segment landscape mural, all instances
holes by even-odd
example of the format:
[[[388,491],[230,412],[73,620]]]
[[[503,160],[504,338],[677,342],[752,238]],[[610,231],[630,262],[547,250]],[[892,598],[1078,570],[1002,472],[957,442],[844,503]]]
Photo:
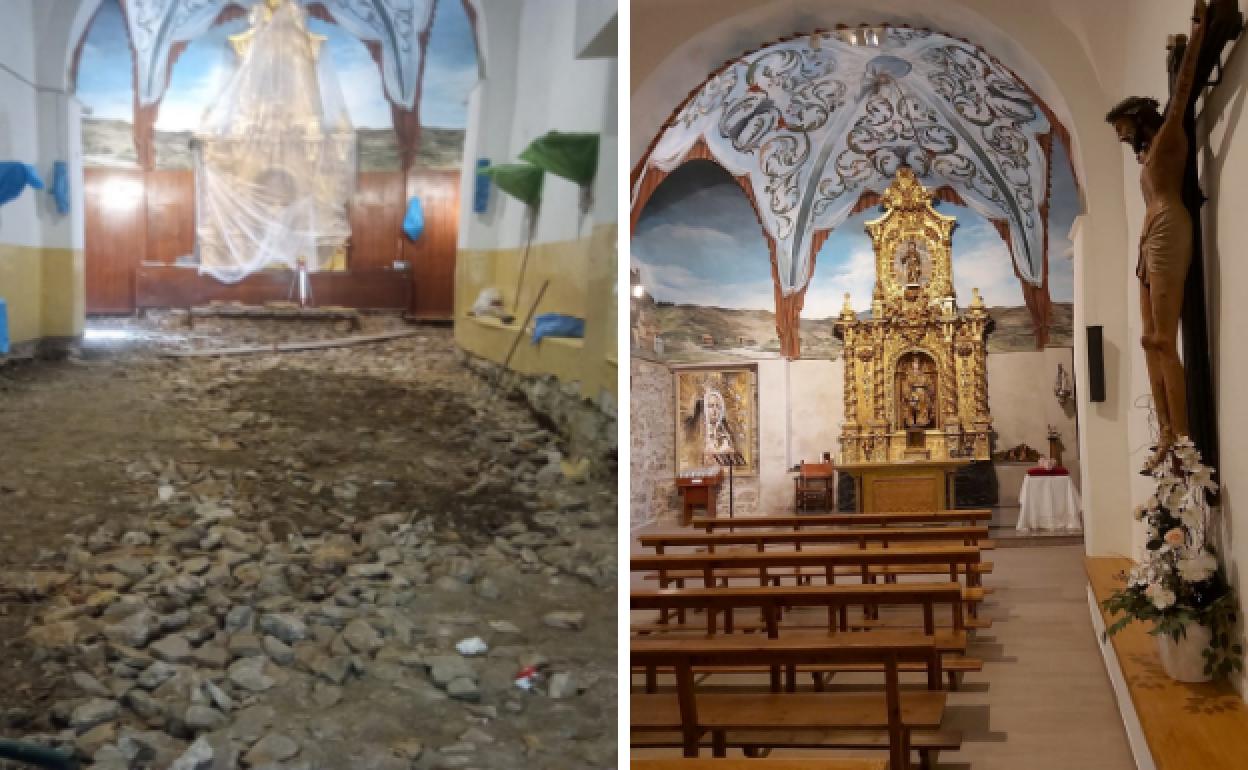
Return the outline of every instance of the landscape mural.
[[[751,202],[730,175],[713,162],[699,160],[685,163],[660,184],[640,216],[631,243],[633,293],[632,332],[634,354],[672,362],[699,362],[780,357],[780,346],[775,326],[775,300],[767,247]],[[954,282],[961,307],[969,304],[973,286],[979,289],[995,324],[989,339],[989,352],[1035,351],[1034,330],[1007,247],[992,225],[969,208],[942,202],[935,209],[958,220],[953,239]],[[874,257],[864,223],[881,215],[877,206],[854,215],[832,233],[819,251],[801,315],[801,354],[803,358],[837,358],[841,345],[832,332],[847,291],[859,315],[869,312],[874,278]],[[1073,317],[1073,250],[1068,236],[1079,207],[1078,192],[1062,142],[1054,142],[1049,214],[1048,279],[1053,304],[1049,346],[1071,346]]]
[[[84,104],[82,127],[85,166],[137,167],[132,127],[133,113],[132,57],[119,0],[104,0],[87,33],[77,71],[76,96]],[[420,103],[421,147],[415,165],[427,168],[451,168],[460,166],[469,92],[477,78],[476,49],[471,25],[460,0],[442,0],[437,6],[427,52]],[[237,62],[227,38],[246,29],[249,21],[242,17],[219,25],[192,41],[175,63],[155,127],[156,168],[189,170],[192,166],[189,140],[207,108],[227,82]],[[398,145],[378,66],[365,45],[338,25],[313,18],[308,21],[310,31],[327,37],[322,54],[332,60],[358,139],[359,171],[400,170]]]

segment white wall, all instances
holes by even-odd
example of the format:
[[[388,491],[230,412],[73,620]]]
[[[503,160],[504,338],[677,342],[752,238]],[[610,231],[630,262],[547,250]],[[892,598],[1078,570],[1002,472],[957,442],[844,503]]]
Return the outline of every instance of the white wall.
[[[35,83],[34,30],[32,0],[9,0],[5,2],[4,23],[0,24],[0,159],[37,164],[39,150],[38,98]],[[19,197],[0,208],[0,243],[36,247],[43,245],[43,238],[36,211],[37,196],[27,189]],[[4,295],[4,287],[0,287],[0,296]]]
[[[469,127],[465,137],[460,249],[516,248],[524,245],[527,228],[528,206],[493,188],[488,212],[479,215],[471,211],[476,159],[485,158],[496,164],[515,162],[528,143],[549,131],[600,133],[599,167],[589,210],[582,212],[581,190],[574,182],[546,174],[534,243],[570,241],[586,236],[591,225],[616,221],[615,167],[618,142],[616,80],[618,67],[615,58],[577,59],[578,13],[568,13],[568,4],[543,0],[517,0],[513,2],[484,4],[479,22],[485,27],[483,39],[488,47],[488,69],[469,100]]]

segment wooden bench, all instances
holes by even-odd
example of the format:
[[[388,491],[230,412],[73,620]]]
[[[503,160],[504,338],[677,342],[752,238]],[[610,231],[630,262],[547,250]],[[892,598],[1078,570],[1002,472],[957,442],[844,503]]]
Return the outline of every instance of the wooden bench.
[[[734,531],[739,529],[762,528],[780,528],[801,529],[809,527],[846,526],[852,527],[885,526],[904,524],[941,525],[956,524],[972,524],[991,521],[992,515],[991,509],[953,510],[909,512],[886,512],[733,517],[735,518],[703,517],[693,518],[690,523],[692,528],[708,531],[723,530]]]
[[[861,751],[887,750],[888,734],[877,731],[800,731],[768,730],[755,733],[748,731],[738,731],[725,735],[724,744],[727,749],[739,749],[749,758],[741,761],[755,763],[767,761],[751,757],[764,756],[773,749],[808,750],[827,749]],[[910,749],[919,753],[921,769],[933,770],[940,751],[955,751],[961,747],[961,734],[956,731],[913,729],[909,734]],[[682,749],[683,736],[677,731],[632,731],[630,738],[632,748],[655,749]],[[700,740],[700,748],[712,749],[710,738]],[[818,759],[797,759],[792,761],[817,763],[812,767],[818,767]]]
[[[850,758],[821,760],[811,759],[736,759],[663,758],[659,759],[631,759],[630,764],[631,770],[887,770],[887,761],[882,759],[866,759]]]
[[[769,546],[789,546],[799,550],[805,545],[822,544],[852,544],[864,549],[870,543],[879,543],[883,548],[892,543],[958,543],[978,546],[982,551],[991,547],[988,528],[983,526],[935,526],[931,527],[861,528],[806,528],[789,531],[760,531],[712,533],[686,532],[646,535],[638,536],[641,547],[654,548],[657,554],[674,547],[703,548],[710,552],[735,546],[751,546],[761,552]]]
[[[946,656],[942,662],[952,690],[957,689],[959,675],[982,670],[982,661],[964,656],[967,639],[964,630],[963,596],[967,589],[957,583],[935,584],[833,585],[786,587],[762,586],[643,590],[633,591],[629,599],[633,610],[658,610],[660,614],[659,622],[633,626],[633,631],[641,635],[693,631],[695,627],[670,623],[671,613],[692,610],[706,612],[705,635],[711,636],[719,632],[722,618],[722,632],[759,631],[775,639],[783,627],[786,634],[817,629],[844,632],[866,627],[850,623],[848,609],[860,605],[868,617],[877,616],[880,606],[915,606],[921,610],[921,625],[915,632],[931,637]],[[784,610],[797,607],[824,607],[828,610],[826,627],[782,623]],[[824,674],[864,670],[860,665],[841,667],[823,666],[810,669],[817,690],[824,687]],[[935,609],[937,605],[949,605],[952,633],[939,633]],[[734,619],[735,610],[756,609],[761,615],[761,624],[739,624]],[[789,669],[786,689],[795,690],[796,669]],[[656,689],[652,674],[647,681],[647,692]],[[772,670],[773,682],[777,680],[780,671]],[[902,670],[918,670],[903,664]]]
[[[946,545],[922,547],[879,547],[751,552],[632,555],[629,568],[634,572],[655,572],[662,588],[671,580],[701,575],[706,587],[714,587],[718,580],[728,577],[756,577],[762,585],[775,581],[780,576],[768,573],[778,569],[792,568],[812,570],[812,574],[821,574],[827,584],[834,584],[838,568],[851,568],[858,573],[864,583],[872,583],[875,575],[898,574],[880,571],[892,568],[935,569],[947,574],[954,583],[963,575],[969,587],[978,587],[980,583],[980,551],[976,546]],[[791,573],[801,577],[803,572]]]
[[[633,732],[681,732],[684,756],[697,757],[703,735],[710,733],[713,756],[723,757],[734,732],[750,732],[753,747],[763,749],[770,747],[769,731],[822,733],[821,741],[833,741],[836,730],[887,732],[891,769],[906,770],[910,767],[910,730],[940,728],[947,695],[940,690],[942,668],[939,651],[929,639],[913,638],[884,643],[868,634],[845,634],[832,638],[808,640],[735,635],[701,639],[633,639],[630,648],[632,664],[650,669],[665,668],[675,671],[675,694],[634,694],[630,700]],[[722,666],[787,666],[825,664],[869,664],[883,668],[884,692],[820,693],[696,693],[694,674],[699,668]],[[925,663],[927,672],[927,690],[902,692],[899,686],[899,663]]]

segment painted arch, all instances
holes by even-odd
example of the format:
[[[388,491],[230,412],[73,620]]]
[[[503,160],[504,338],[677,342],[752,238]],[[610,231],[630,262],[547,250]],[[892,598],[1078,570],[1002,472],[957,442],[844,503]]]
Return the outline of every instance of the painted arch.
[[[658,183],[684,162],[698,157],[713,161],[738,180],[752,202],[770,249],[775,283],[777,328],[785,356],[799,356],[797,325],[816,254],[827,234],[855,213],[875,205],[900,165],[910,166],[941,199],[969,207],[991,222],[1006,244],[1036,330],[1037,347],[1046,342],[1050,311],[1047,278],[1047,208],[1055,137],[1070,146],[1066,132],[1052,112],[1025,83],[992,56],[971,43],[933,31],[900,26],[850,27],[787,38],[739,56],[716,71],[671,114],[634,171],[631,201],[633,225]]]

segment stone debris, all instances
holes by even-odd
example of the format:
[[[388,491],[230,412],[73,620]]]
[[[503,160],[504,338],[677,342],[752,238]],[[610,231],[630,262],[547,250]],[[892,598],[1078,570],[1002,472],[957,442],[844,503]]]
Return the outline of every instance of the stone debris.
[[[95,460],[116,467],[113,508],[81,519],[83,531],[66,533],[63,549],[44,556],[64,573],[34,564],[0,573],[0,587],[19,586],[25,600],[38,602],[25,639],[63,689],[47,723],[21,737],[72,748],[94,768],[209,770],[325,768],[603,768],[615,766],[615,531],[600,524],[615,517],[614,478],[595,479],[582,462],[565,460],[559,437],[538,425],[524,407],[494,395],[450,353],[445,334],[436,345],[419,335],[379,346],[276,356],[138,363],[127,379],[149,376],[153,395],[184,415],[150,451]],[[368,398],[308,421],[290,385],[329,373]],[[513,684],[516,670],[555,671],[526,693]],[[0,727],[18,723],[0,711]]]

